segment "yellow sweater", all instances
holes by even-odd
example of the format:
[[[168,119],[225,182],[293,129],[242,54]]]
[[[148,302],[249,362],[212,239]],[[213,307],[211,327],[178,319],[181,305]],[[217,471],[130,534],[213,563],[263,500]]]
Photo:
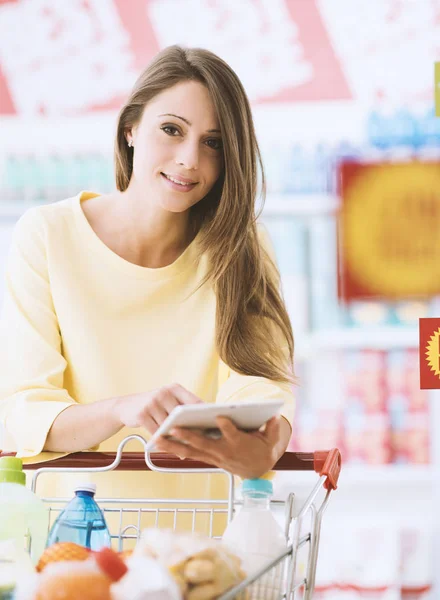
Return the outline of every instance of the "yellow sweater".
[[[6,274],[6,293],[0,328],[0,421],[9,440],[26,463],[51,459],[59,455],[42,451],[49,429],[59,413],[73,403],[88,403],[106,398],[147,391],[174,382],[180,383],[208,403],[256,399],[283,399],[285,403],[283,414],[291,423],[293,416],[293,396],[291,387],[258,377],[243,376],[232,371],[220,360],[215,343],[215,322],[216,300],[212,287],[206,285],[192,294],[208,269],[207,256],[199,256],[196,239],[174,263],[162,268],[145,268],[128,262],[109,249],[97,236],[86,219],[80,204],[97,195],[83,192],[76,197],[28,210],[16,226]],[[127,496],[145,495],[147,486],[149,497],[192,497],[196,494],[212,496],[211,477],[199,476],[199,485],[187,484],[187,476],[111,473],[101,477],[99,495],[119,495],[123,487]],[[115,450],[120,440],[133,432],[147,437],[146,430],[130,430],[126,428],[99,446],[102,451]],[[69,495],[72,490],[65,487],[66,478],[58,478],[58,492]],[[140,445],[130,445],[127,450],[140,451]],[[268,244],[265,231],[261,228],[263,243]],[[81,481],[94,477],[82,475]]]

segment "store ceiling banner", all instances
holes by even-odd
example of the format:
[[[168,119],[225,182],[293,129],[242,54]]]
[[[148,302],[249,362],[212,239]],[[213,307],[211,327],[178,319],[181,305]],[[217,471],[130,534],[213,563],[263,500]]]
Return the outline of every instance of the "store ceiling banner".
[[[395,299],[431,297],[440,293],[440,162],[414,162],[395,163],[366,163],[348,162],[342,163],[339,169],[340,192],[342,201],[339,228],[338,260],[339,266],[339,297],[345,301],[370,298]]]
[[[437,117],[440,117],[440,62],[436,62],[435,65],[435,79],[434,77],[435,91],[434,93],[435,97],[435,113]]]
[[[119,110],[136,78],[155,54],[164,47],[174,44],[207,48],[225,59],[239,75],[252,102],[260,104],[339,100],[347,101],[353,98],[351,87],[343,72],[343,68],[316,0],[217,0],[73,0],[65,1],[41,0],[37,2],[0,0],[0,115],[18,115],[71,116],[106,110]]]
[[[423,318],[419,319],[419,333],[420,373],[420,389],[440,389],[440,317],[437,318]]]

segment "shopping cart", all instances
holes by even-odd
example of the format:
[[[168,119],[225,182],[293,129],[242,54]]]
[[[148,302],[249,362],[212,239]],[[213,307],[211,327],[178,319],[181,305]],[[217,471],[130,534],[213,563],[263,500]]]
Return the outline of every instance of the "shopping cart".
[[[234,510],[240,503],[235,496],[234,476],[226,472],[194,460],[182,460],[174,456],[161,453],[150,454],[145,440],[141,436],[133,435],[123,440],[115,453],[79,452],[45,463],[27,465],[26,470],[34,470],[32,480],[32,490],[37,493],[38,478],[45,473],[99,473],[116,470],[135,471],[154,471],[164,473],[223,473],[228,479],[228,499],[200,500],[177,499],[173,500],[110,498],[96,498],[107,518],[118,515],[117,531],[111,531],[111,536],[121,550],[127,540],[136,541],[140,537],[142,516],[147,515],[153,518],[154,526],[161,526],[161,517],[165,515],[172,520],[172,525],[176,530],[180,514],[190,519],[190,528],[195,531],[198,517],[203,516],[209,537],[214,537],[214,522],[220,515],[227,523],[233,516]],[[285,501],[273,500],[272,505],[276,511],[283,505],[285,512],[284,529],[287,542],[286,550],[262,569],[222,595],[219,600],[250,597],[271,600],[300,598],[310,600],[313,595],[322,518],[329,501],[332,490],[336,489],[341,466],[341,456],[338,449],[309,453],[286,452],[274,467],[275,471],[317,471],[319,478],[302,506],[296,511],[294,493],[290,492]],[[70,498],[42,498],[50,505],[51,521]],[[143,445],[144,452],[123,452],[125,445],[132,440],[138,440]],[[126,515],[132,518],[129,524],[123,523]],[[299,553],[303,568],[299,568]],[[315,502],[319,495],[318,507]]]

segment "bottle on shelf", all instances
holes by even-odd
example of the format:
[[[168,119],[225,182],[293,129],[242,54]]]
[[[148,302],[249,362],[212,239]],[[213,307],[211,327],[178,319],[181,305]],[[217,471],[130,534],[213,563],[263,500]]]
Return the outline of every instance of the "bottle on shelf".
[[[419,144],[421,149],[428,148],[434,149],[440,147],[440,119],[436,116],[433,108],[425,112],[417,122],[417,135],[419,139]]]
[[[68,180],[69,196],[73,196],[82,190],[90,190],[90,182],[88,181],[87,168],[85,161],[84,154],[76,153],[71,155],[69,162],[69,175]]]
[[[401,106],[393,115],[390,121],[390,139],[391,145],[396,147],[407,148],[409,153],[414,148],[416,137],[416,119],[407,108]]]
[[[356,145],[351,141],[343,139],[336,146],[333,153],[332,160],[331,178],[329,184],[329,191],[334,194],[340,194],[340,167],[343,162],[361,162],[366,158],[364,152]]]
[[[4,176],[4,187],[6,191],[4,200],[12,202],[18,202],[23,201],[22,194],[23,183],[22,178],[22,165],[20,156],[14,154],[10,154],[5,159],[3,172]]]
[[[375,327],[382,327],[392,325],[392,315],[389,303],[377,300],[370,299],[368,300],[360,300],[352,301],[344,305],[344,309],[345,324],[350,327],[358,327],[362,328]]]
[[[366,127],[367,133],[367,143],[373,147],[383,150],[389,149],[393,144],[391,134],[392,126],[392,117],[391,108],[387,102],[383,90],[377,90],[375,96],[372,109],[367,119]]]
[[[224,544],[243,558],[243,568],[247,575],[252,575],[262,569],[270,562],[279,556],[286,548],[287,544],[285,536],[270,508],[270,501],[273,494],[273,486],[271,480],[261,479],[249,479],[243,481],[242,487],[243,505],[240,511],[227,526],[222,538]],[[260,580],[257,586],[250,590],[250,595],[252,599],[263,597],[280,597],[283,590],[283,561]]]
[[[268,216],[263,220],[274,248],[281,277],[283,296],[296,336],[303,334],[309,327],[308,302],[307,254],[308,248],[307,225],[301,218],[278,216]]]
[[[310,166],[309,161],[304,151],[303,147],[299,144],[294,144],[289,153],[289,158],[286,170],[287,177],[284,183],[284,189],[286,193],[296,194],[309,192],[308,186],[309,176],[308,171]]]
[[[107,193],[111,191],[115,188],[114,173],[112,157],[104,153],[99,155],[98,164],[98,175],[99,185],[96,191],[100,191],[103,193]]]
[[[55,543],[62,542],[72,542],[90,549],[94,551],[97,551],[104,547],[110,547],[111,543],[110,534],[103,513],[94,498],[96,491],[96,485],[92,483],[88,483],[79,485],[75,488],[75,496],[67,505],[57,518],[50,531],[47,543],[48,547]]]
[[[309,321],[313,330],[335,329],[343,323],[343,309],[338,302],[338,260],[337,251],[338,245],[337,238],[338,234],[336,220],[329,216],[319,216],[310,222],[308,234],[309,264],[310,314]]]
[[[54,153],[46,156],[42,164],[44,181],[44,200],[47,202],[51,202],[64,199],[65,174],[63,171],[63,161],[59,155]]]
[[[330,152],[324,143],[318,143],[314,151],[312,160],[313,162],[313,177],[310,183],[314,193],[325,194],[331,191],[332,171],[332,158]]]
[[[30,152],[30,154],[23,156],[21,160],[22,164],[22,196],[21,200],[25,202],[40,202],[44,200],[44,194],[43,190],[44,180],[41,167],[41,159],[35,154]]]

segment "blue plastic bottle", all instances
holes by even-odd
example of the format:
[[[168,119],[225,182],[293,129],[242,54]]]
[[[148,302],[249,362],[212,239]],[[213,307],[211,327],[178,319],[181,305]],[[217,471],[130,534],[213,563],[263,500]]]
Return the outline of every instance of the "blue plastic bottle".
[[[325,144],[320,143],[316,146],[313,157],[314,175],[312,185],[313,192],[326,194],[331,191],[332,167],[331,156],[329,151]]]
[[[94,498],[96,491],[96,484],[88,483],[76,487],[75,492],[75,496],[60,514],[52,527],[48,538],[47,547],[58,542],[72,542],[93,550],[97,551],[104,547],[110,547],[111,543],[110,535],[102,512]]]
[[[308,184],[307,186],[308,176],[307,171],[308,165],[306,156],[301,145],[295,143],[289,154],[289,162],[286,175],[286,180],[284,186],[285,192],[293,194],[308,192]]]

